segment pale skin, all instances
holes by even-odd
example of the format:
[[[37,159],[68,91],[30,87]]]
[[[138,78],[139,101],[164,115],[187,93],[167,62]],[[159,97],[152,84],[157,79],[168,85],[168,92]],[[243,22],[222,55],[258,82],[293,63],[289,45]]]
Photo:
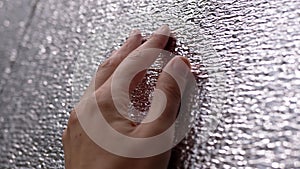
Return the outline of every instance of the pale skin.
[[[132,51],[150,48],[157,48],[164,49],[168,43],[169,37],[159,34],[154,33],[145,43],[142,43],[143,38],[138,30],[135,30],[123,45],[121,48],[114,52],[112,54],[104,63],[100,65],[96,75],[95,83],[96,87],[95,91],[98,105],[104,108],[109,113],[103,114],[108,123],[115,129],[123,134],[133,137],[148,137],[156,135],[162,132],[170,126],[175,121],[180,104],[180,93],[177,85],[174,79],[169,74],[162,72],[155,87],[165,92],[168,99],[166,109],[160,117],[154,121],[149,123],[143,123],[138,125],[120,115],[113,106],[110,90],[111,77],[118,66]],[[167,169],[170,158],[170,150],[162,154],[146,158],[132,158],[122,157],[111,153],[103,149],[92,141],[83,130],[78,120],[75,110],[73,110],[70,115],[67,127],[64,132],[62,138],[65,160],[65,168],[68,169]],[[133,80],[130,86],[130,90],[133,90],[143,77],[143,73],[139,73]],[[158,31],[166,32],[171,30],[165,25],[158,29]],[[186,64],[190,66],[189,61],[183,57],[177,57],[173,59],[182,59]],[[143,60],[136,60],[137,64]]]

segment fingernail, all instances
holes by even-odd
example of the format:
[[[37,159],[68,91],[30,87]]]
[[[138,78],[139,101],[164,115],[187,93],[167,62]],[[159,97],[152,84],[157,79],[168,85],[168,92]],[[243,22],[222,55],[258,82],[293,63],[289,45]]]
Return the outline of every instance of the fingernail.
[[[130,37],[141,34],[140,30],[136,29],[134,30],[132,30],[130,34]]]
[[[166,25],[163,25],[154,32],[154,34],[159,34],[167,36],[170,36],[171,31],[170,30],[169,26],[165,24]]]

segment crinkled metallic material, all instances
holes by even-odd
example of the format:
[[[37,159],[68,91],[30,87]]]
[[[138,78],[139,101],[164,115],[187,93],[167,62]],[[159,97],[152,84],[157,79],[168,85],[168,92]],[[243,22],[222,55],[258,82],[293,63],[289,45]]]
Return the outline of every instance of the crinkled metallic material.
[[[176,52],[189,58],[198,81],[199,93],[199,108],[191,113],[196,119],[188,136],[173,150],[170,169],[219,168],[300,168],[300,26],[300,0],[226,0],[222,1],[212,0],[121,0],[18,0],[0,0],[0,148],[0,169],[37,168],[64,168],[64,162],[61,138],[63,130],[66,126],[70,111],[81,93],[73,90],[74,86],[84,89],[96,68],[112,51],[120,46],[132,29],[139,28],[147,36],[162,24],[169,24],[177,39]],[[207,124],[216,125],[213,130],[208,130]],[[207,122],[204,117],[217,117]]]

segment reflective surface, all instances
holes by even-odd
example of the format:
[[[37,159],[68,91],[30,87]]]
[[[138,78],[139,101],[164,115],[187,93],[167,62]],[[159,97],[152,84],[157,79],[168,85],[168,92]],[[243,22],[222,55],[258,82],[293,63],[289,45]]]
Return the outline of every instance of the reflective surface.
[[[146,34],[150,34],[155,28],[164,23],[169,24],[178,39],[177,52],[188,57],[192,61],[193,71],[197,75],[199,84],[199,110],[192,113],[197,119],[188,137],[179,145],[174,150],[170,168],[267,168],[300,168],[300,162],[300,93],[300,33],[299,29],[300,19],[299,1],[295,0],[223,1],[208,0],[198,1],[124,1],[68,0],[62,1],[46,0],[0,1],[0,78],[0,109],[0,168],[63,168],[63,154],[61,146],[61,134],[67,123],[68,113],[76,101],[76,97],[80,92],[72,92],[72,84],[80,84],[83,90],[91,74],[108,55],[123,42],[132,28],[139,28]],[[205,124],[219,124],[214,132],[206,132]],[[215,121],[205,122],[203,116],[215,116],[219,116]],[[87,74],[73,80],[79,70]],[[203,136],[209,136],[207,141],[202,142]]]

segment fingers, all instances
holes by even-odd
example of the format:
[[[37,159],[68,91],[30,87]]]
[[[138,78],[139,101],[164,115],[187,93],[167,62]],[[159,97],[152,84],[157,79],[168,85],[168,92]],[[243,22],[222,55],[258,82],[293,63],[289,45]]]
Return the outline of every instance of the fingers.
[[[118,66],[124,61],[127,62],[122,64],[123,66],[121,71],[126,71],[137,65],[146,64],[146,67],[151,65],[158,55],[160,51],[158,49],[164,49],[168,42],[170,34],[170,29],[167,25],[163,25],[155,31],[153,35],[145,43],[141,44],[143,40],[141,35],[139,31],[132,33],[135,35],[130,37],[127,42],[111,57],[105,61],[101,66],[100,64],[99,70],[96,77],[95,84],[96,82],[95,89],[99,88],[113,73]],[[139,73],[136,78],[134,78],[130,87],[133,90],[139,82],[144,76],[145,71],[141,72],[143,73]],[[153,50],[147,50],[148,49],[155,49]]]
[[[190,72],[190,65],[189,61],[185,58],[180,56],[176,56],[167,64],[160,76],[157,83],[156,90],[159,90],[154,95],[151,106],[149,112],[147,116],[144,120],[140,127],[147,132],[155,135],[160,133],[170,127],[174,122],[176,118],[180,105],[182,95],[180,94],[184,93],[186,82],[187,77]]]
[[[149,40],[148,40],[131,53],[130,54],[129,56],[125,58],[118,68],[117,72],[118,76],[122,77],[124,78],[124,82],[129,80],[131,81],[130,90],[134,89],[138,83],[142,80],[146,71],[145,70],[149,68],[166,46],[169,40],[170,33],[171,33],[170,29],[167,25],[163,25],[155,31]],[[137,74],[136,75],[137,72],[141,72]],[[127,88],[126,84],[124,86]]]
[[[130,35],[130,36],[120,49],[114,52],[111,57],[108,58],[104,63],[99,66],[96,76],[95,83],[95,89],[97,89],[112,75],[114,71],[118,66],[124,59],[126,57],[134,50],[140,46],[142,42],[142,38],[141,33],[139,30],[133,30]]]
[[[102,95],[97,95],[98,104],[103,105],[114,105],[118,113],[122,115],[127,118],[128,114],[128,105],[130,102],[129,95],[130,91],[129,90],[134,88],[143,77],[145,72],[144,70],[148,69],[151,65],[154,62],[165,47],[169,39],[170,31],[169,27],[166,24],[157,30],[152,36],[149,40],[132,52],[122,61],[114,71],[112,76],[99,88],[97,94],[102,90]],[[141,71],[143,73],[137,73]],[[110,100],[106,98],[111,98]],[[130,81],[132,85],[130,85]]]

